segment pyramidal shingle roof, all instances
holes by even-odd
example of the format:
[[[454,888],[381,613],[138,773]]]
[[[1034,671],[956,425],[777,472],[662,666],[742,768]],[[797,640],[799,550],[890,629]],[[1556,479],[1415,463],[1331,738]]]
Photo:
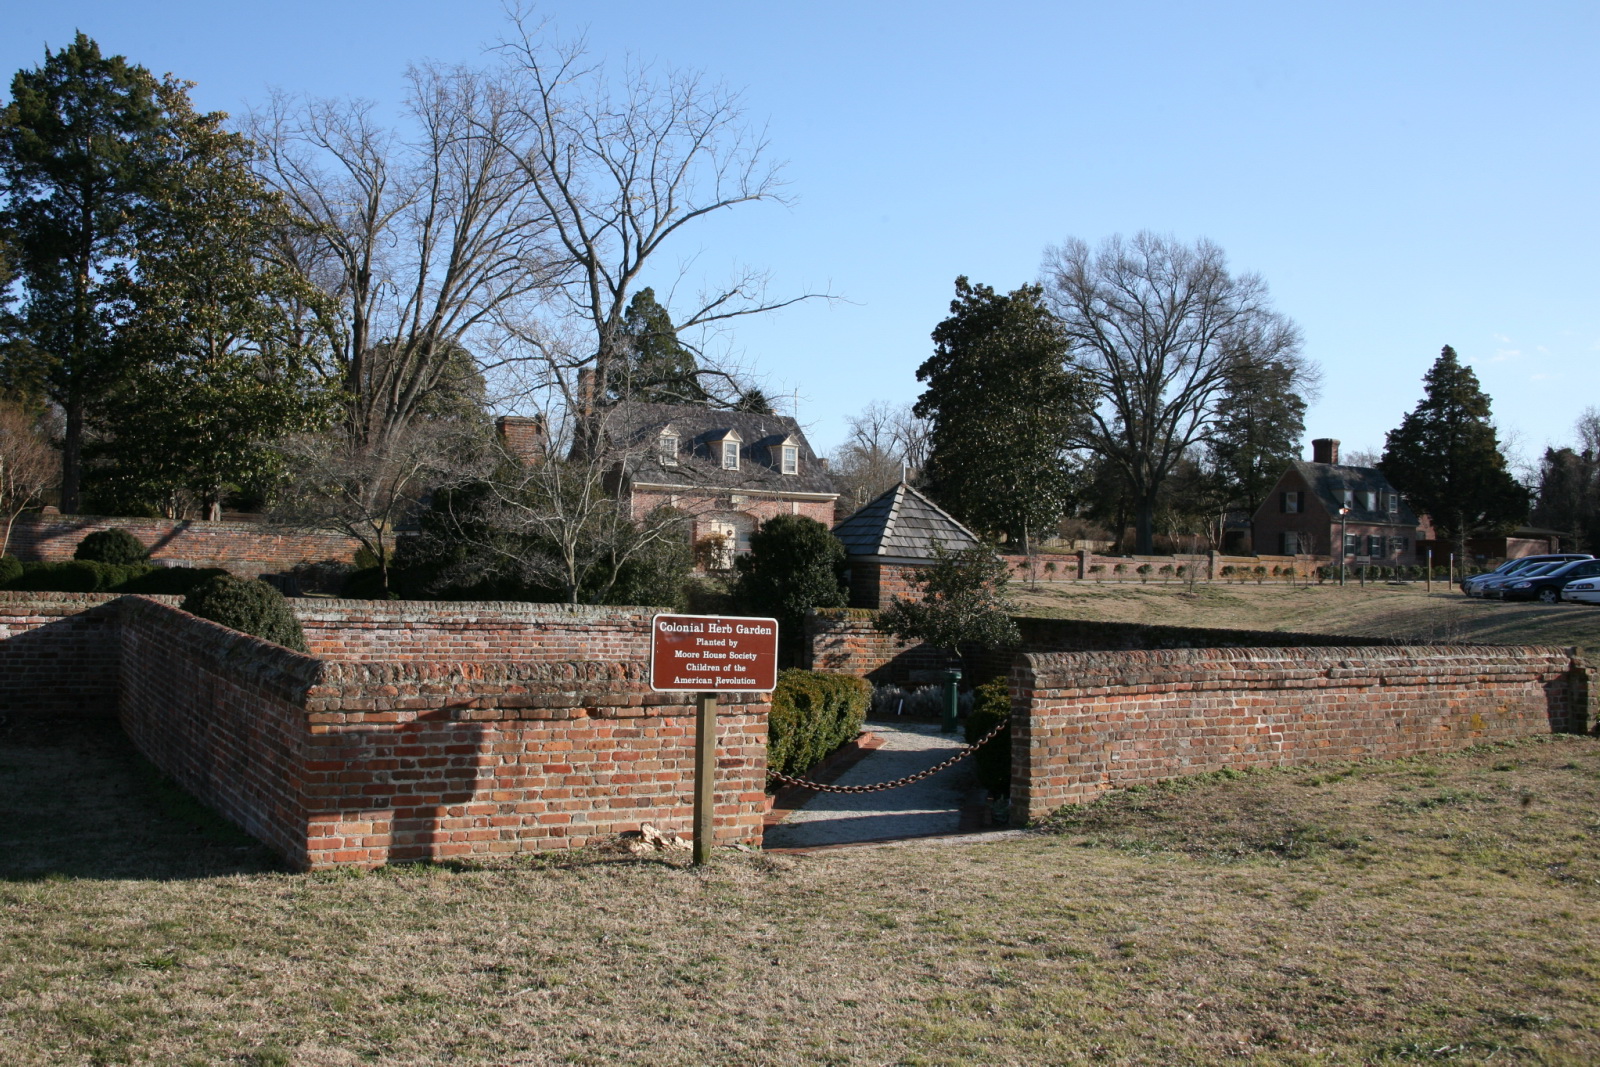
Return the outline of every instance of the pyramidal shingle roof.
[[[949,552],[978,546],[981,542],[973,533],[915,489],[902,482],[863,507],[835,527],[833,533],[843,543],[850,557],[889,557],[930,560],[936,557],[935,545]]]

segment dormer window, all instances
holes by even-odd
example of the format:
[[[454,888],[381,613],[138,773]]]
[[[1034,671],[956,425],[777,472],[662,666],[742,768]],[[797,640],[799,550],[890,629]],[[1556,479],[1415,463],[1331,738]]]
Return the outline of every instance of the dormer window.
[[[798,452],[798,447],[794,445],[784,445],[781,449],[781,472],[786,475],[793,475],[798,474],[799,467]]]
[[[739,457],[740,445],[737,439],[724,439],[721,443],[721,467],[725,470],[739,470]]]
[[[1366,504],[1367,510],[1374,511],[1378,511],[1379,507],[1378,500],[1379,496],[1378,492],[1370,491],[1366,493]]]
[[[676,466],[678,462],[679,437],[674,433],[662,433],[658,439],[658,456],[661,463],[668,466]]]
[[[1392,515],[1397,515],[1399,510],[1399,505],[1400,499],[1398,494],[1394,493],[1387,494],[1388,512]]]

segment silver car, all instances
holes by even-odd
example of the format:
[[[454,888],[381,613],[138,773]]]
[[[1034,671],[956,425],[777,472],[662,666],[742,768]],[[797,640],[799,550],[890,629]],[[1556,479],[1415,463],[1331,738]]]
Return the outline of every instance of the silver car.
[[[1552,562],[1564,563],[1594,557],[1585,553],[1550,553],[1523,557],[1507,560],[1491,572],[1465,579],[1460,583],[1460,587],[1467,596],[1472,597],[1485,595],[1485,587],[1491,583],[1498,583],[1505,578],[1523,573],[1529,568],[1542,564]]]

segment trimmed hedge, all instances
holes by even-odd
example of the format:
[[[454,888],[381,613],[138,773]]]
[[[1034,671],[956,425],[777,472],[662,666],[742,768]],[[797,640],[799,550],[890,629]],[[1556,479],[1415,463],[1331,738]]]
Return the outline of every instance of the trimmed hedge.
[[[156,567],[147,563],[117,564],[81,560],[35,563],[19,563],[6,556],[10,563],[0,562],[0,589],[36,592],[109,592],[183,595],[202,582],[226,572],[216,568]]]
[[[989,733],[996,725],[1009,719],[1011,707],[1010,691],[1006,679],[998,678],[976,688],[974,705],[965,722],[966,743],[972,745]],[[975,770],[980,782],[992,795],[1009,794],[1011,771],[1011,748],[1009,728],[1005,728],[987,744],[973,753]]]
[[[91,532],[81,540],[74,551],[75,560],[117,565],[127,565],[145,562],[149,555],[147,547],[127,530],[119,527]]]
[[[791,774],[802,772],[858,735],[863,725],[871,694],[871,686],[863,678],[791,669],[781,672],[773,694],[769,719],[768,770]]]
[[[181,605],[184,611],[299,652],[308,652],[301,626],[281,592],[259,579],[241,579],[225,573],[213,577],[190,592]]]

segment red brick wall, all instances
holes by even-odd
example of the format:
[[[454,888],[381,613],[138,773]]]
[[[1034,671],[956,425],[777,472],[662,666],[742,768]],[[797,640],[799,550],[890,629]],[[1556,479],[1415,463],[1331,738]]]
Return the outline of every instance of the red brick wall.
[[[923,684],[931,681],[931,672],[943,669],[948,659],[943,653],[919,642],[904,642],[875,628],[876,612],[856,609],[814,611],[807,619],[807,669],[863,677],[876,684]]]
[[[0,591],[0,712],[10,715],[47,715],[80,718],[115,717],[119,654],[116,610],[108,606],[118,595],[98,594]]]
[[[1085,802],[1111,789],[1226,768],[1286,766],[1318,761],[1394,757],[1456,749],[1484,741],[1584,729],[1590,713],[1590,673],[1569,649],[1516,646],[1445,646],[1369,648],[1217,649],[1025,654],[1012,666],[1013,750],[1012,812],[1019,822],[1039,817],[1064,804]]]
[[[915,565],[882,563],[858,558],[849,562],[850,606],[858,609],[880,610],[889,606],[896,598],[910,600],[920,599],[921,589],[912,579],[925,568]]]
[[[288,571],[301,562],[333,559],[351,561],[359,543],[338,534],[283,530],[248,522],[29,515],[20,518],[13,530],[9,552],[24,561],[57,561],[71,559],[79,540],[97,530],[122,527],[151,549],[152,558],[179,562],[193,566],[217,566],[246,577]]]
[[[686,694],[654,693],[648,687],[648,613],[639,609],[531,605],[299,602],[316,655],[300,655],[189,615],[153,598],[0,593],[0,664],[8,665],[6,692],[32,707],[63,677],[75,680],[70,699],[108,711],[114,707],[139,749],[179,783],[302,868],[570,848],[651,823],[665,831],[688,834],[692,810],[693,709]],[[718,841],[758,842],[764,803],[767,696],[724,692],[719,706]],[[44,710],[70,711],[64,698]]]

